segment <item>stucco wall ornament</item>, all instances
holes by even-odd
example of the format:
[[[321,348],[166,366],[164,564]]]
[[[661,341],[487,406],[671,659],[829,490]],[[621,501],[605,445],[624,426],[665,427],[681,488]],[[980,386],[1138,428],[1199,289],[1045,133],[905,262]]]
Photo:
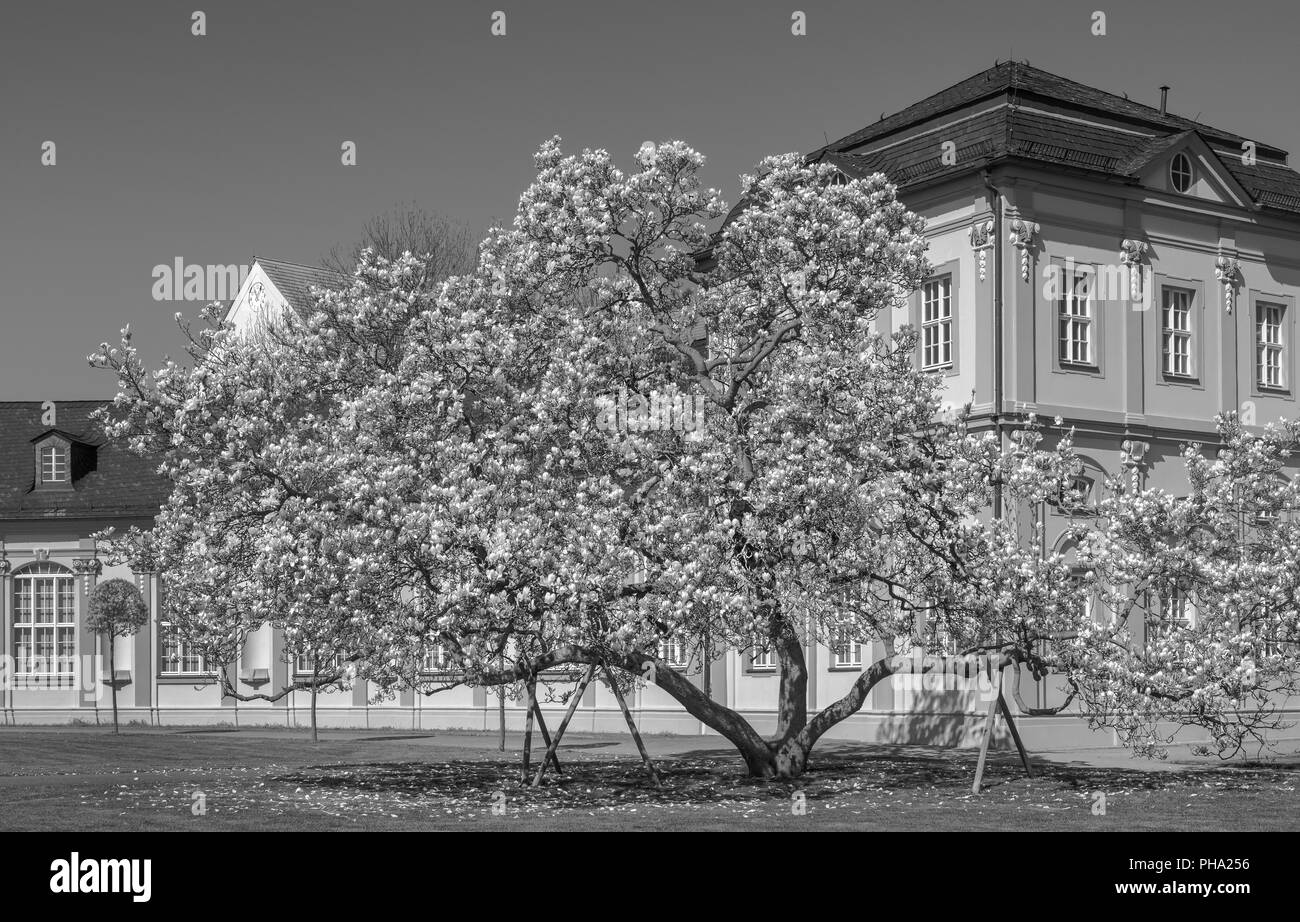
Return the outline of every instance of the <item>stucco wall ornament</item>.
[[[1149,448],[1149,444],[1144,441],[1129,439],[1121,442],[1121,463],[1127,467],[1133,467],[1141,464]]]
[[[1231,314],[1234,302],[1235,289],[1240,278],[1240,264],[1238,260],[1221,254],[1216,260],[1215,277],[1223,284],[1224,300],[1227,313]]]
[[[1122,239],[1119,255],[1120,263],[1128,268],[1130,287],[1130,300],[1135,301],[1142,300],[1142,278],[1141,263],[1150,245],[1141,239]]]
[[[73,563],[73,568],[82,578],[83,590],[89,593],[91,586],[91,580],[102,572],[102,562],[96,558],[74,558]]]
[[[989,220],[982,223],[973,224],[969,230],[970,243],[977,256],[977,262],[978,278],[981,282],[985,281],[987,274],[987,255],[992,246],[992,238],[993,222]]]
[[[1028,282],[1030,278],[1030,269],[1031,251],[1036,243],[1035,239],[1040,230],[1040,226],[1036,223],[1019,218],[1014,218],[1010,225],[1009,242],[1020,250],[1020,274],[1023,281]]]

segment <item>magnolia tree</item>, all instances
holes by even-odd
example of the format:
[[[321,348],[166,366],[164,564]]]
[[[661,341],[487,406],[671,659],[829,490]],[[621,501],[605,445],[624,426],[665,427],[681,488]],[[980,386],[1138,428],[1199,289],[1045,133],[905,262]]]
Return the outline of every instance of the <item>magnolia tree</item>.
[[[899,307],[927,274],[920,220],[904,209],[883,177],[846,182],[832,168],[789,156],[768,159],[746,183],[747,207],[712,238],[705,229],[724,211],[716,194],[698,187],[699,155],[678,143],[642,148],[636,171],[624,175],[602,151],[565,157],[553,141],[538,153],[538,179],[522,197],[516,221],[484,242],[478,273],[449,285],[442,298],[449,313],[477,310],[510,332],[512,382],[491,410],[490,448],[522,463],[506,508],[526,512],[508,536],[527,551],[473,560],[439,594],[489,599],[490,624],[445,614],[449,640],[472,644],[465,667],[476,682],[512,681],[560,664],[601,661],[650,678],[739,749],[751,773],[768,776],[798,775],[821,734],[860,708],[871,686],[899,669],[930,668],[911,658],[874,663],[843,699],[809,719],[807,642],[883,639],[903,650],[954,639],[1020,655],[1053,618],[1078,609],[1052,560],[1022,551],[1011,529],[980,524],[994,487],[1026,495],[1059,491],[1071,462],[1066,453],[1027,449],[1003,458],[992,437],[968,433],[960,419],[938,419],[939,383],[914,369],[912,334],[881,335],[876,319]],[[776,735],[769,739],[658,658],[658,644],[667,638],[711,651],[728,647],[772,652],[779,676]],[[415,362],[398,400],[418,404],[446,376]],[[1000,563],[1007,596],[995,613],[979,570]],[[467,547],[440,539],[422,566],[433,573]],[[483,653],[513,652],[515,665],[502,677]],[[473,513],[501,521],[499,507],[477,506]],[[420,518],[409,541],[416,553],[425,522]]]
[[[346,550],[346,528],[352,512],[346,480],[355,466],[339,438],[347,436],[337,417],[342,402],[358,388],[357,376],[383,375],[383,348],[393,330],[360,311],[351,311],[344,335],[319,311],[311,327],[293,318],[252,338],[214,327],[189,338],[192,364],[171,363],[153,375],[145,373],[126,330],[120,347],[103,346],[91,360],[117,370],[120,392],[105,427],[109,435],[127,438],[136,450],[162,458],[162,472],[172,480],[173,490],[151,530],[109,537],[108,555],[162,575],[164,614],[217,674],[224,695],[242,700],[276,700],[296,690],[311,690],[314,734],[316,691],[345,681],[374,647],[391,581],[378,579],[370,561]],[[313,663],[310,676],[290,669],[290,682],[268,691],[247,691],[233,683],[225,666],[234,663],[252,634],[268,625],[282,631],[291,666],[295,653]],[[376,293],[365,278],[355,280],[355,299],[402,300],[406,295],[391,287]],[[365,341],[350,339],[364,326]]]
[[[1144,487],[1141,466],[1131,463],[1111,480],[1098,509],[1099,520],[1081,544],[1079,562],[1095,574],[1108,618],[1094,620],[1058,647],[1058,657],[1076,681],[1090,721],[1117,730],[1126,743],[1141,751],[1159,752],[1183,728],[1194,728],[1209,736],[1209,748],[1225,756],[1268,744],[1270,732],[1286,726],[1285,711],[1300,688],[1300,487],[1295,477],[1293,454],[1300,442],[1300,421],[1276,423],[1253,435],[1231,413],[1217,417],[1218,444],[1212,452],[1197,443],[1184,446],[1183,457],[1189,489],[1184,496]]]
[[[116,544],[124,556],[147,554],[173,592],[171,615],[208,638],[217,661],[229,663],[251,630],[271,623],[316,651],[334,648],[382,690],[410,684],[430,693],[451,684],[528,685],[559,668],[605,664],[627,681],[649,679],[734,745],[753,775],[796,777],[824,732],[861,708],[873,685],[895,673],[933,670],[938,661],[908,653],[985,652],[993,669],[1012,664],[1093,680],[1123,660],[1080,604],[1106,581],[1127,579],[1118,558],[1138,541],[1145,490],[1115,490],[1105,513],[1072,526],[1095,566],[1073,579],[1076,562],[1046,548],[1044,505],[1068,499],[1077,464],[1069,432],[1052,435],[1029,419],[1005,450],[995,433],[969,431],[964,414],[942,414],[940,382],[916,369],[912,331],[885,335],[883,322],[928,275],[921,220],[904,209],[883,177],[847,181],[832,168],[791,155],[768,159],[746,182],[746,207],[711,234],[725,207],[697,178],[703,158],[679,142],[645,146],[626,174],[601,150],[565,156],[554,139],[537,152],[537,179],[522,196],[513,225],[489,233],[473,271],[432,288],[420,258],[362,255],[349,285],[317,294],[316,308],[253,337],[217,326],[191,338],[192,363],[147,374],[129,339],[92,357],[118,373],[120,389],[109,430],[160,456],[175,490],[151,534],[128,534]],[[706,651],[734,648],[771,653],[778,672],[775,733],[768,737],[658,657],[663,641]],[[880,641],[888,655],[867,667],[841,700],[809,715],[807,644]],[[1151,701],[1144,722],[1169,709],[1140,682],[1129,682]],[[452,682],[425,681],[431,657]]]

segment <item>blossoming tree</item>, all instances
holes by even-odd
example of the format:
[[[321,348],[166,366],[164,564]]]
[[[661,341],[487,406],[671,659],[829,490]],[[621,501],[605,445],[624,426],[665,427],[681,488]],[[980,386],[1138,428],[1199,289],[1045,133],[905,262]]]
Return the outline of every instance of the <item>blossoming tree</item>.
[[[1300,487],[1292,454],[1300,443],[1300,421],[1283,421],[1252,433],[1231,413],[1217,417],[1218,445],[1211,447],[1194,443],[1184,446],[1183,459],[1189,488],[1183,496],[1143,486],[1141,466],[1132,464],[1112,478],[1098,509],[1099,520],[1081,549],[1080,564],[1093,569],[1108,618],[1094,619],[1060,647],[1059,658],[1077,680],[1085,711],[1095,725],[1114,728],[1137,751],[1158,752],[1182,730],[1194,727],[1206,741],[1204,748],[1226,756],[1269,744],[1269,734],[1288,725],[1286,712],[1300,689]]]
[[[940,382],[915,368],[913,332],[883,333],[883,322],[928,275],[921,221],[902,206],[884,177],[854,180],[794,155],[770,158],[745,180],[746,204],[713,233],[724,203],[697,179],[703,157],[679,142],[644,146],[627,174],[602,150],[565,155],[553,139],[537,152],[537,179],[522,195],[514,222],[487,235],[474,270],[432,289],[418,258],[363,255],[348,286],[318,295],[315,309],[254,337],[218,327],[194,336],[192,366],[169,365],[151,378],[128,340],[93,357],[120,376],[112,431],[161,456],[176,488],[152,535],[126,535],[122,552],[155,555],[179,619],[212,636],[217,661],[229,662],[250,630],[270,622],[313,648],[345,652],[359,676],[388,689],[403,683],[432,693],[448,683],[426,676],[431,656],[456,683],[529,686],[556,669],[598,664],[619,670],[620,682],[651,680],[735,746],[753,775],[797,777],[825,731],[859,710],[876,682],[936,665],[909,652],[981,651],[1002,665],[1063,672],[1111,724],[1141,695],[1146,726],[1172,708],[1113,646],[1123,630],[1083,612],[1082,599],[1137,578],[1123,556],[1138,556],[1148,492],[1115,488],[1103,515],[1073,523],[1086,571],[1046,545],[1042,507],[1068,497],[1077,462],[1068,432],[1044,441],[1044,428],[1028,420],[1006,449],[993,433],[969,430],[964,415],[941,413]],[[729,647],[771,654],[778,674],[775,733],[768,737],[658,656],[663,642],[712,653]],[[880,641],[888,655],[867,667],[841,699],[809,715],[807,645]],[[996,493],[1006,514],[991,516]]]

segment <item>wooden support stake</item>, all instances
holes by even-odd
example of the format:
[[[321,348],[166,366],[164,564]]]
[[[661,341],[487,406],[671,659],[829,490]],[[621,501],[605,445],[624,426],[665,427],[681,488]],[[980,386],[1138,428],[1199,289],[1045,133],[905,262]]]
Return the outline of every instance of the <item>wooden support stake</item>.
[[[591,664],[570,699],[565,715],[557,729],[555,737],[549,743],[548,756],[552,755],[558,748],[561,740],[567,728],[588,685],[593,678],[596,666]],[[532,783],[533,788],[540,786],[543,777],[549,760],[544,759],[537,772]]]
[[[533,707],[538,726],[540,732],[544,743],[547,747],[546,757],[543,762],[544,765],[548,760],[552,762],[557,773],[562,773],[562,769],[554,750],[551,747],[551,739],[539,704],[534,697],[533,703]]]
[[[632,736],[649,774],[653,782],[658,789],[662,786],[659,776],[641,738],[629,709],[620,690],[613,674],[607,665],[602,664],[611,688],[622,711]]]
[[[976,794],[980,793],[987,756],[991,741],[998,709],[998,702],[1001,696],[1002,673],[998,672],[997,698],[990,702],[984,729],[984,736],[980,748],[972,791]]]
[[[1000,692],[997,701],[1019,753],[1024,768],[1028,777],[1033,777],[1032,768],[1011,712],[1005,699]]]
[[[526,683],[526,691],[529,701],[527,710],[520,783],[526,785],[529,779],[530,760],[533,728],[535,709],[533,705],[535,697],[535,687],[536,681],[534,676],[530,675]]]

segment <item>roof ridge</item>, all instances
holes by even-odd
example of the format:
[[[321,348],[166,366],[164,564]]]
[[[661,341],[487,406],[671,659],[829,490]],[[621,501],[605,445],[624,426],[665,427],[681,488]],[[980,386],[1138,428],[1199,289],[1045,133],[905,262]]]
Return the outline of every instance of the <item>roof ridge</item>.
[[[313,265],[287,260],[279,259],[267,256],[265,257],[254,254],[254,262],[259,262],[266,261],[321,272],[328,272],[333,271],[326,267],[318,265]]]
[[[1009,68],[1010,62],[998,62],[992,67],[975,73],[906,106],[896,112],[884,115],[876,123],[856,130],[816,150],[808,156],[814,157],[825,151],[840,151],[841,146],[853,138],[855,144],[871,139],[871,130],[952,91],[965,84],[973,82],[982,77],[987,81],[991,80],[996,72],[1003,68]],[[953,109],[968,105],[980,96],[971,99],[954,103],[939,109],[928,117],[935,117]],[[995,83],[988,88],[990,93],[1001,92],[1006,87]],[[904,122],[902,127],[909,123]]]
[[[1245,136],[1167,111],[1162,112],[1155,106],[1039,68],[1022,61],[1002,62],[954,83],[899,110],[815,150],[809,156],[814,159],[828,151],[840,152],[905,131],[910,127],[974,105],[982,99],[1001,94],[1025,94],[1087,112],[1146,125],[1160,132],[1197,130],[1208,143],[1234,143],[1246,140]],[[1276,158],[1286,160],[1286,150],[1256,140],[1257,146]]]
[[[110,403],[114,400],[112,396],[102,398],[72,398],[56,399],[48,401],[56,404],[80,403],[87,404],[101,404]],[[33,398],[25,400],[0,400],[0,406],[13,406],[40,405],[47,401]]]

